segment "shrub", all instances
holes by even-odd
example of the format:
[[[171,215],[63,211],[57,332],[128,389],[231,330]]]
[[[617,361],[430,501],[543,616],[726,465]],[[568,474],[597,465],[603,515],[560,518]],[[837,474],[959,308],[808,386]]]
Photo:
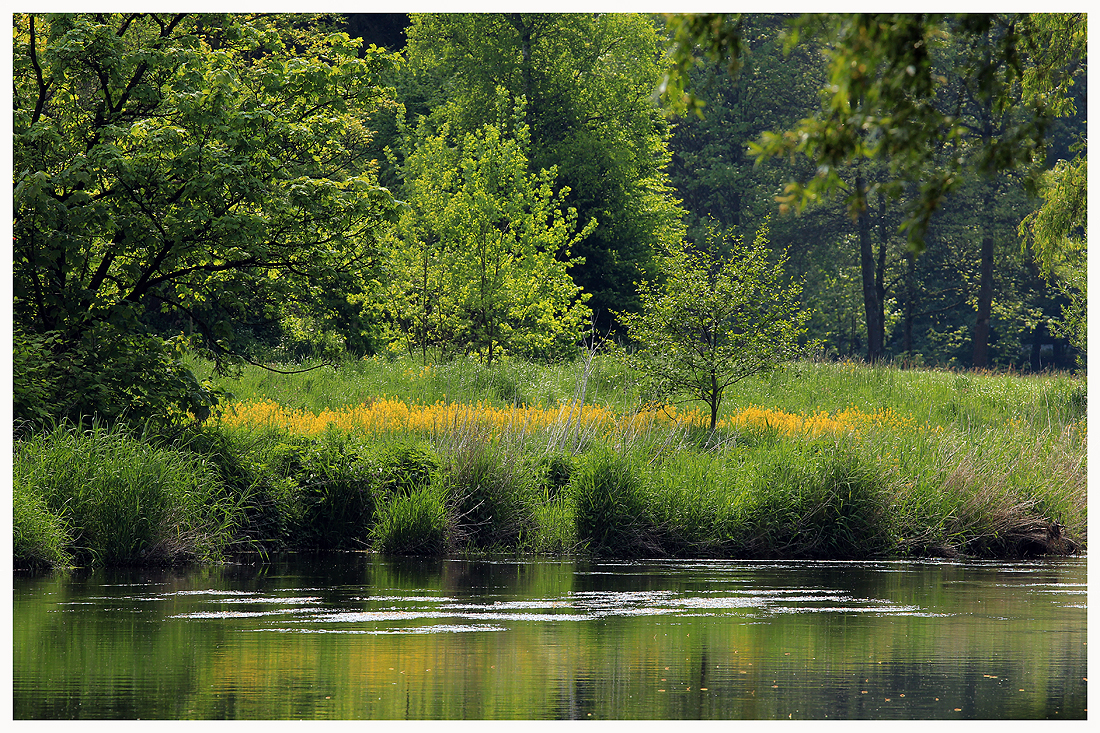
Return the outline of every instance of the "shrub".
[[[376,486],[381,495],[407,494],[417,488],[432,484],[439,469],[439,460],[431,448],[418,444],[399,443],[379,448],[373,458]]]

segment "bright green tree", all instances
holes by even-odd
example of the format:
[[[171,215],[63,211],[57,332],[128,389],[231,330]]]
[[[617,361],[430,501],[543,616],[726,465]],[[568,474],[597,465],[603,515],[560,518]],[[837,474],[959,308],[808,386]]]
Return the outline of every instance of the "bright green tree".
[[[572,251],[585,262],[572,271],[577,284],[592,296],[589,302],[604,327],[611,311],[637,307],[633,285],[639,266],[651,273],[654,254],[682,237],[681,212],[667,179],[669,125],[652,94],[667,63],[653,18],[633,13],[450,13],[411,15],[406,54],[414,81],[400,85],[418,98],[405,100],[412,112],[422,112],[450,122],[457,135],[472,132],[496,117],[498,89],[505,88],[511,100],[525,99],[524,118],[530,131],[528,158],[531,173],[557,167],[559,183],[569,189],[567,204],[577,209],[580,221],[597,220],[600,226]]]
[[[555,188],[556,168],[529,174],[527,156],[530,140],[522,99],[513,108],[502,91],[497,121],[463,134],[453,133],[449,124],[433,135],[425,122],[411,135],[403,172],[409,207],[401,222],[402,240],[391,255],[391,298],[397,337],[411,349],[418,349],[426,359],[429,346],[477,352],[489,363],[506,352],[543,359],[574,348],[588,319],[587,296],[574,282],[568,270],[584,261],[570,253],[597,226],[594,220],[579,228],[576,211],[563,205],[569,189]]]
[[[686,242],[660,258],[661,279],[638,284],[643,312],[620,314],[638,348],[628,356],[631,365],[644,375],[649,393],[660,402],[679,398],[704,401],[710,408],[710,431],[715,430],[725,389],[743,379],[767,371],[804,353],[807,347],[799,342],[810,314],[800,306],[801,283],[786,278],[783,259],[770,262],[767,225],[761,227],[751,245],[739,237],[723,236],[710,224],[704,246],[698,249]]]
[[[1022,221],[1018,231],[1024,241],[1030,243],[1044,274],[1055,281],[1070,303],[1063,308],[1061,322],[1054,327],[1056,334],[1066,337],[1074,347],[1080,350],[1082,364],[1087,346],[1087,158],[1082,155],[1072,161],[1060,161],[1040,182],[1040,193],[1043,205]]]
[[[14,113],[14,312],[16,327],[37,350],[32,357],[53,365],[39,384],[52,386],[46,402],[52,415],[145,418],[204,417],[215,396],[195,381],[179,359],[184,340],[167,341],[144,328],[142,318],[150,312],[170,312],[195,333],[197,344],[224,366],[236,356],[227,345],[234,324],[261,310],[275,317],[283,303],[302,299],[331,273],[362,268],[374,238],[394,208],[391,196],[376,184],[371,163],[361,155],[370,134],[359,121],[386,98],[377,76],[392,60],[379,49],[361,49],[345,35],[324,33],[308,17],[159,14],[15,15],[13,51]]]
[[[1087,343],[1087,147],[1083,137],[1070,149],[1077,154],[1070,160],[1059,160],[1051,170],[1045,173],[1039,184],[1042,205],[1019,225],[1019,235],[1030,244],[1044,274],[1054,278],[1070,302],[1063,310],[1062,321],[1056,330],[1082,352],[1082,364]],[[1070,91],[1076,75],[1083,72],[1087,51],[1087,22],[1081,14],[1037,14],[1032,21],[1033,32],[1037,38],[1034,52],[1037,62],[1026,70],[1022,81],[1026,100],[1045,100],[1058,116],[1071,116],[1077,112]]]

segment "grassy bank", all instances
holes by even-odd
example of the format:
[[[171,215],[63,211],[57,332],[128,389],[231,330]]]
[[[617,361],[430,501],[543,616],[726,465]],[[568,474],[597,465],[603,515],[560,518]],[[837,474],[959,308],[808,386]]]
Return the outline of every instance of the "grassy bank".
[[[797,363],[764,378],[742,382],[727,394],[716,434],[704,430],[702,413],[688,409],[644,410],[624,369],[611,359],[595,358],[586,374],[581,364],[546,366],[504,362],[490,370],[468,361],[427,368],[408,361],[364,360],[286,377],[252,368],[226,386],[236,399],[219,422],[170,440],[100,430],[85,434],[64,429],[18,442],[15,449],[16,559],[24,564],[111,563],[214,559],[242,550],[371,549],[389,553],[431,554],[492,551],[632,557],[849,558],[911,556],[1013,557],[1080,550],[1086,542],[1085,382],[1082,378],[917,371],[849,364]]]

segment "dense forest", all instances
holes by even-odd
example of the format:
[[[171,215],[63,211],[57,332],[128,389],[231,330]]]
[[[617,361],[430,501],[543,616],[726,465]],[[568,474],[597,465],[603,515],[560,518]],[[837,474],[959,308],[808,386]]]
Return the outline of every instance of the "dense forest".
[[[206,415],[217,402],[218,389],[193,377],[181,355],[195,352],[219,365],[407,353],[428,364],[471,354],[490,364],[508,358],[547,361],[573,358],[593,330],[632,346],[624,326],[642,307],[639,284],[662,280],[665,257],[685,243],[702,248],[711,230],[728,242],[752,241],[765,230],[772,262],[783,268],[808,316],[800,338],[820,356],[963,368],[1070,369],[1085,363],[1086,28],[1084,15],[708,16],[509,14],[194,15],[144,14],[14,15],[14,331],[16,419]]]

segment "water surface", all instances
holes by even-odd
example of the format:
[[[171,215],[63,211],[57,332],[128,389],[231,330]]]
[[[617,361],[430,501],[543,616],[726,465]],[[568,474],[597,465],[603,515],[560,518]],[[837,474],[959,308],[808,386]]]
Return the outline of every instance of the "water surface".
[[[13,711],[16,719],[236,719],[1081,719],[1086,717],[1086,561],[1080,558],[1022,563],[661,561],[608,563],[388,559],[352,553],[180,571],[110,570],[14,579]]]

